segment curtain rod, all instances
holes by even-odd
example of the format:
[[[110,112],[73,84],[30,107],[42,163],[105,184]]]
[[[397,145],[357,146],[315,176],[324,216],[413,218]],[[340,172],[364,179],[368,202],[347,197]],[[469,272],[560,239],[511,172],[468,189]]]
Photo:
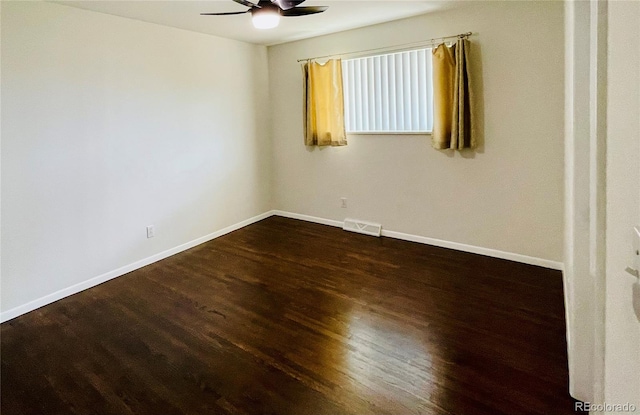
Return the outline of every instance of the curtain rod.
[[[313,60],[359,54],[366,54],[370,52],[385,51],[399,51],[413,47],[432,44],[438,41],[444,42],[445,39],[460,38],[465,38],[472,35],[472,31],[460,34],[448,36],[434,38],[426,40],[410,43],[386,47],[377,48],[358,51],[347,52],[321,56],[298,59],[297,62],[309,61]]]

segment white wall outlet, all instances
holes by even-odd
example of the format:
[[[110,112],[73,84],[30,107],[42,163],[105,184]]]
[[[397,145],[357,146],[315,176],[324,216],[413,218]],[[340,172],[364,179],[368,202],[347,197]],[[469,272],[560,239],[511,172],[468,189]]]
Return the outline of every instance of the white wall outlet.
[[[155,229],[153,225],[146,226],[147,238],[153,238],[155,235]]]
[[[345,197],[343,197],[339,200],[341,200],[341,208],[347,208],[347,198]]]

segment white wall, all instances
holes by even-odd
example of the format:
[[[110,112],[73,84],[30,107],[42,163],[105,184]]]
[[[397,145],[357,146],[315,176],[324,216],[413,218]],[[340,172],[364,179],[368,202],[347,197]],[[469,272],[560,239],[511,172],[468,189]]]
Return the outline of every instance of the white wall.
[[[268,96],[267,48],[49,3],[2,1],[2,161],[2,277],[2,313],[135,262],[267,211],[270,207],[270,173],[268,120],[264,112]],[[154,224],[157,236],[146,240],[145,226]]]
[[[633,312],[631,298],[633,282],[635,278],[625,272],[625,267],[633,265],[632,226],[640,226],[640,26],[640,1],[608,1],[609,30],[608,55],[607,204],[607,227],[606,338],[605,385],[606,403],[634,403],[640,414],[640,324]]]
[[[563,254],[563,137],[564,133],[563,32],[563,4],[559,2],[483,2],[458,3],[456,9],[271,47],[269,53],[274,165],[275,208],[282,210],[336,220],[353,217],[382,223],[385,229],[561,262]],[[400,44],[467,31],[478,33],[472,37],[475,81],[484,102],[480,105],[483,118],[484,146],[473,158],[432,150],[428,136],[350,136],[348,147],[312,149],[304,147],[302,131],[300,58]],[[348,209],[340,209],[340,197],[348,197]]]

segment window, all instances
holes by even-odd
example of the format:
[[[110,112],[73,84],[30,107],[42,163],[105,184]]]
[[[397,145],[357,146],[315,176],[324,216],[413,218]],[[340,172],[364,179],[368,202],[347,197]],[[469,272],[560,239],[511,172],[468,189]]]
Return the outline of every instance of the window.
[[[347,132],[356,133],[426,133],[432,131],[433,117],[433,92],[431,70],[431,49],[426,48],[353,59],[343,60],[343,82],[345,102],[345,122]]]

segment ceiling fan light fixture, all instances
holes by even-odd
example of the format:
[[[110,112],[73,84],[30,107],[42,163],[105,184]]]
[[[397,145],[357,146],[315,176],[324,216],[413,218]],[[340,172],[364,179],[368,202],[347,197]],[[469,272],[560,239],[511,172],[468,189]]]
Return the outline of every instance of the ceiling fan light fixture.
[[[252,22],[254,27],[258,29],[269,29],[277,27],[279,25],[280,17],[279,10],[276,8],[264,8],[262,9],[252,10]]]
[[[288,17],[304,16],[316,14],[324,12],[329,7],[323,6],[297,7],[306,0],[258,0],[258,4],[248,0],[232,0],[235,2],[247,7],[245,11],[227,12],[201,13],[201,15],[211,15],[218,16],[235,15],[251,13],[253,26],[258,29],[271,29],[277,27],[281,16]]]

